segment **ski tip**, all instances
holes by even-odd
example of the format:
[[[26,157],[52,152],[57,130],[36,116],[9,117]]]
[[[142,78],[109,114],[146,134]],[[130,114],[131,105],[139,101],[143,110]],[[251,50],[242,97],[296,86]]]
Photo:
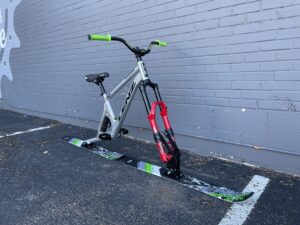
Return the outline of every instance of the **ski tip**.
[[[62,140],[66,141],[70,141],[72,138],[69,136],[65,136],[61,138],[63,139]]]
[[[254,193],[255,192],[247,192],[243,193],[235,194],[230,194],[214,193],[209,194],[214,197],[218,198],[231,203],[242,202],[250,198]]]
[[[254,192],[245,192],[247,193],[243,193],[239,196],[237,196],[237,198],[233,199],[235,200],[231,202],[242,202],[248,199],[253,196]]]

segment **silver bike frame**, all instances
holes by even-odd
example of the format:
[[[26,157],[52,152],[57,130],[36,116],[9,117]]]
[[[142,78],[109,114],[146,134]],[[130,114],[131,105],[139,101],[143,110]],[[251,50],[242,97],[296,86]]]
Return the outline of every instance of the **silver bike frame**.
[[[112,139],[118,136],[121,127],[123,123],[131,104],[134,97],[142,82],[149,79],[148,74],[143,61],[138,61],[137,65],[134,70],[125,77],[109,94],[103,92],[104,103],[104,107],[102,115],[100,121],[98,129],[97,136],[93,138],[84,141],[89,144],[103,140],[98,137],[103,133],[110,134]],[[122,109],[117,117],[114,112],[110,103],[110,99],[111,99],[133,78],[133,81],[126,97]],[[105,117],[109,117],[111,124],[109,131],[102,132],[101,127],[104,121]]]

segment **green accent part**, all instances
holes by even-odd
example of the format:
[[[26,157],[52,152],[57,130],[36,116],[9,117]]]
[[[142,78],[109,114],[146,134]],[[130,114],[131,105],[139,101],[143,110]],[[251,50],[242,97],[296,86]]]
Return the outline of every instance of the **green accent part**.
[[[97,34],[91,34],[90,36],[90,40],[94,40],[107,41],[111,41],[111,35],[109,34],[105,35]]]
[[[148,163],[145,163],[145,169],[144,167],[145,171],[146,172],[152,174],[152,164]]]
[[[158,46],[165,47],[167,46],[167,42],[159,41],[161,40],[156,40],[157,43],[158,41]]]
[[[214,197],[224,200],[228,202],[238,202],[243,201],[247,199],[253,195],[253,193],[243,193],[239,195],[234,195],[218,193],[210,193],[209,195],[213,197]]]
[[[82,140],[74,138],[69,142],[72,144],[80,147],[82,143]]]

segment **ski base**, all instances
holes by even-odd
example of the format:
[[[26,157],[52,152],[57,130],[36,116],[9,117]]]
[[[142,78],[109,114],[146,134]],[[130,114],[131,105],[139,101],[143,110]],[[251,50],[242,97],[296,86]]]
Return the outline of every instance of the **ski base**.
[[[173,174],[171,170],[155,165],[142,161],[137,160],[126,155],[115,152],[96,145],[92,147],[84,147],[84,141],[76,138],[64,137],[63,139],[69,143],[78,147],[83,147],[96,154],[105,158],[112,160],[121,160],[127,165],[135,168],[141,171],[176,182],[192,189],[196,191],[199,191],[212,197],[214,197],[230,203],[241,202],[246,200],[250,198],[253,194],[253,192],[238,192],[225,187],[210,184],[188,175],[183,175],[179,178]]]

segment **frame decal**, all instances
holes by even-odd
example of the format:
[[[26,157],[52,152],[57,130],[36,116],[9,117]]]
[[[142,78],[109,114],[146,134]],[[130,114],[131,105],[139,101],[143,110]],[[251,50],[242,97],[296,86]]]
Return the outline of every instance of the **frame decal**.
[[[135,90],[136,84],[134,81],[133,82],[130,88],[126,98],[123,106],[118,119],[120,120],[121,119],[124,112],[126,108],[131,97],[133,97],[133,91]]]

